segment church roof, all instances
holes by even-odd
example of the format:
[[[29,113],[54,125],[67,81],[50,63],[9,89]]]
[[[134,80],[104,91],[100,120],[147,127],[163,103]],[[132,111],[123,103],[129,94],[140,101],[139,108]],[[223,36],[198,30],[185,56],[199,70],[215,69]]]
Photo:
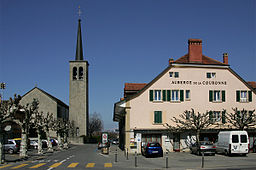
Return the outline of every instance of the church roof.
[[[22,96],[22,98],[31,92],[36,89],[43,93],[47,96],[53,100],[58,104],[66,108],[69,108],[69,106],[67,105],[59,99],[55,97],[41,89],[37,87],[35,87]]]
[[[82,41],[81,26],[81,19],[77,20],[79,21],[78,24],[77,40],[76,51],[76,55],[75,59],[76,61],[80,61],[83,60],[83,52]]]

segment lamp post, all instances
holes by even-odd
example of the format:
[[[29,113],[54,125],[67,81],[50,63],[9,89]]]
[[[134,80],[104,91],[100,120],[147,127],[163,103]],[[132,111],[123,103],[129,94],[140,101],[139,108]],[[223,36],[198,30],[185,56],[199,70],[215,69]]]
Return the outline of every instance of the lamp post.
[[[6,87],[6,83],[2,83],[4,82],[0,83],[0,89],[2,89],[2,95],[0,97],[0,102],[1,104],[4,99],[3,91]]]

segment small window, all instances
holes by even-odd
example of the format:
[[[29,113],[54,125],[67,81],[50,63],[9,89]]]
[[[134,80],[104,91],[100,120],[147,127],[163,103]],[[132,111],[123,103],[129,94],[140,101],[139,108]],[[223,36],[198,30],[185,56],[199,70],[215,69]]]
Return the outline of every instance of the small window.
[[[220,91],[214,91],[214,101],[217,102],[221,101],[221,96],[220,98],[221,94],[220,96]]]
[[[154,93],[154,101],[161,101],[161,90],[155,90]]]
[[[247,143],[247,136],[246,135],[242,135],[240,136],[241,140],[241,143]]]
[[[162,122],[162,111],[155,111],[154,114],[154,123],[157,124],[161,124]]]
[[[240,100],[242,102],[247,102],[247,91],[241,91],[241,95]]]
[[[209,78],[215,78],[216,77],[216,73],[212,72],[208,72],[207,74],[206,72],[206,77]]]
[[[232,143],[239,143],[239,140],[238,135],[232,135]]]
[[[178,78],[179,76],[179,72],[169,72],[169,76],[172,77]]]
[[[73,67],[73,80],[77,80],[77,67]]]
[[[185,95],[186,99],[186,100],[190,100],[190,90],[186,90],[186,97]]]
[[[173,77],[173,72],[169,72],[170,77]]]

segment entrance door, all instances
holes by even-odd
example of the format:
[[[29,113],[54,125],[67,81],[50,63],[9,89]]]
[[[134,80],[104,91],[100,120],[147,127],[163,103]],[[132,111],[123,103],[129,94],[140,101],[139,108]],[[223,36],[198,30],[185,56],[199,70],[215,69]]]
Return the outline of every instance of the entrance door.
[[[178,133],[174,133],[173,136],[174,136],[173,141],[173,150],[176,152],[180,152],[180,134]]]

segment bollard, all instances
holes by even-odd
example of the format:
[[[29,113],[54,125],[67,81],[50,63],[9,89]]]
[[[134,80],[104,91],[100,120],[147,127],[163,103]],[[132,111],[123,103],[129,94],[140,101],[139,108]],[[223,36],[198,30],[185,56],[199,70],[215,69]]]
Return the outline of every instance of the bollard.
[[[128,160],[128,149],[127,147],[126,159]]]
[[[117,162],[117,149],[116,147],[115,158],[115,162]]]
[[[135,167],[137,167],[137,152],[135,150]]]
[[[202,168],[204,168],[204,150],[202,153]]]
[[[166,168],[168,168],[168,149],[166,152]]]

